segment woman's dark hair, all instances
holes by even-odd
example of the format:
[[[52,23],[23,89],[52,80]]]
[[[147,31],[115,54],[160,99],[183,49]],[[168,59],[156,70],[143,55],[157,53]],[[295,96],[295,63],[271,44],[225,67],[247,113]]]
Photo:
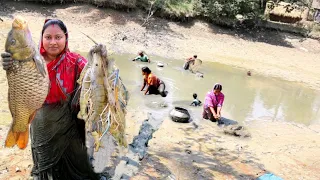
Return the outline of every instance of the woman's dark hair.
[[[148,67],[144,66],[146,67],[142,67],[142,72],[144,72],[148,74],[152,73],[151,72],[151,71]]]
[[[51,25],[58,25],[65,34],[67,34],[67,27],[65,25],[61,20],[57,19],[47,19],[45,22],[45,23],[42,30],[42,36],[46,28],[50,26]]]
[[[218,83],[216,84],[215,84],[213,89],[215,90],[219,90],[222,91],[222,85]]]

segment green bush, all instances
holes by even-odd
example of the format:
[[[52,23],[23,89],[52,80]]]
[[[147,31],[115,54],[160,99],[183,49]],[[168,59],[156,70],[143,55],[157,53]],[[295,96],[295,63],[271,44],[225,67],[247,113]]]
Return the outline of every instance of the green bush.
[[[229,18],[234,19],[238,13],[245,17],[247,17],[251,18],[256,16],[261,13],[262,9],[260,7],[260,1],[258,0],[207,0],[203,0],[202,4],[203,6],[203,15],[209,17],[210,19],[221,18]]]
[[[201,14],[201,1],[199,0],[156,0],[154,4],[154,8],[164,14],[171,17],[182,17],[180,18],[189,17],[194,17]]]
[[[263,7],[267,0],[117,0],[52,0],[27,0],[30,1],[43,1],[48,3],[61,2],[67,2],[71,1],[80,2],[85,2],[92,3],[96,5],[101,6],[115,8],[141,8],[147,11],[149,11],[151,3],[152,5],[152,10],[155,14],[163,17],[167,17],[179,20],[187,20],[191,18],[198,17],[203,17],[206,19],[217,22],[222,21],[228,20],[232,21],[237,17],[235,16],[239,14],[246,18],[252,18],[257,16],[263,14],[264,9]],[[302,1],[308,1],[306,0],[299,0]],[[293,0],[287,0],[290,1],[295,1]]]
[[[260,14],[264,11],[261,7],[261,0],[155,0],[151,1],[143,0],[137,0],[138,4],[145,9],[149,9],[147,8],[150,7],[150,3],[154,3],[152,9],[165,16],[181,18],[186,18],[200,16],[209,18],[211,20],[227,18],[235,19],[236,15],[239,14],[243,15],[245,17],[251,18]]]

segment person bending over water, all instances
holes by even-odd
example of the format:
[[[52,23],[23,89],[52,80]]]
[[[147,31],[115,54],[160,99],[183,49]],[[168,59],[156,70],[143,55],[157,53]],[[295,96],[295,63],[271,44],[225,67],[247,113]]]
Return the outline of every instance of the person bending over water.
[[[150,60],[147,55],[145,55],[143,51],[140,51],[138,54],[140,55],[138,56],[134,59],[131,61],[136,61],[140,60],[142,62],[149,62],[150,64]]]
[[[216,83],[211,91],[207,93],[206,97],[205,98],[205,102],[203,112],[203,117],[204,119],[208,119],[214,122],[219,121],[221,118],[221,112],[224,100],[225,95],[221,92],[222,90],[222,85],[218,83]]]
[[[49,19],[44,23],[40,40],[40,53],[45,60],[48,71],[50,83],[50,90],[42,107],[37,111],[34,119],[31,124],[30,131],[33,166],[31,174],[33,179],[40,180],[81,179],[87,179],[94,180],[100,178],[93,170],[88,158],[87,151],[85,144],[85,125],[83,121],[76,118],[79,111],[79,105],[76,100],[72,101],[75,96],[75,92],[77,88],[76,82],[82,70],[87,62],[85,58],[78,54],[69,51],[68,44],[68,32],[66,26],[61,20],[53,19]],[[3,69],[8,70],[11,68],[14,61],[9,53],[2,53]]]
[[[163,81],[162,81],[153,74],[152,74],[150,69],[147,67],[143,67],[142,69],[143,81],[143,85],[141,89],[141,91],[143,91],[146,85],[147,87],[147,89],[146,89],[144,94],[146,95],[147,93],[152,94],[159,94],[163,97],[167,97],[166,96],[168,92],[166,91],[165,90],[165,85]]]
[[[202,102],[201,101],[197,99],[197,94],[195,93],[194,92],[193,97],[194,99],[192,103],[191,102],[191,106],[200,106]]]
[[[187,59],[186,60],[186,61],[183,66],[184,69],[187,70],[189,69],[190,65],[190,64],[194,65],[196,58],[197,60],[197,55],[194,55],[194,56]]]

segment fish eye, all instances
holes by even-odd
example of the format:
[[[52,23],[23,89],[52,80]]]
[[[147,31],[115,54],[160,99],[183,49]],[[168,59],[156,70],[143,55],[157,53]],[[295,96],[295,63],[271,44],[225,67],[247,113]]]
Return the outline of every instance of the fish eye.
[[[15,45],[16,44],[16,40],[14,39],[11,40],[11,45]]]

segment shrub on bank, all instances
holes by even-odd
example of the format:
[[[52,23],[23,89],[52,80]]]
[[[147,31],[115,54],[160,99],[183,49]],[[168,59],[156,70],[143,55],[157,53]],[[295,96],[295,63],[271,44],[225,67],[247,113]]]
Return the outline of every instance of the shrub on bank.
[[[250,24],[254,23],[256,19],[262,19],[267,0],[24,0],[27,1],[51,3],[60,3],[75,2],[90,3],[102,7],[110,7],[116,9],[122,9],[126,10],[135,9],[142,9],[148,12],[151,10],[154,14],[154,15],[175,20],[181,21],[185,21],[196,17],[201,18],[214,23],[227,26],[232,26],[236,25],[237,21],[237,17],[241,17],[243,22],[249,22]],[[310,4],[309,0],[283,0],[289,2],[300,2],[300,4]]]
[[[226,18],[235,19],[238,14],[239,14],[245,17],[250,18],[255,17],[263,12],[263,10],[260,5],[261,0],[204,0],[202,1],[203,5],[203,15],[208,17],[213,20],[216,18]]]
[[[217,18],[229,18],[233,19],[238,14],[246,16],[251,16],[256,14],[262,12],[259,5],[262,0],[24,0],[31,2],[40,2],[52,4],[55,3],[62,3],[75,2],[90,3],[98,6],[105,7],[109,7],[117,9],[128,9],[141,8],[145,10],[149,10],[152,3],[152,10],[158,15],[164,17],[176,19],[181,19],[197,17],[204,17],[213,20]]]

